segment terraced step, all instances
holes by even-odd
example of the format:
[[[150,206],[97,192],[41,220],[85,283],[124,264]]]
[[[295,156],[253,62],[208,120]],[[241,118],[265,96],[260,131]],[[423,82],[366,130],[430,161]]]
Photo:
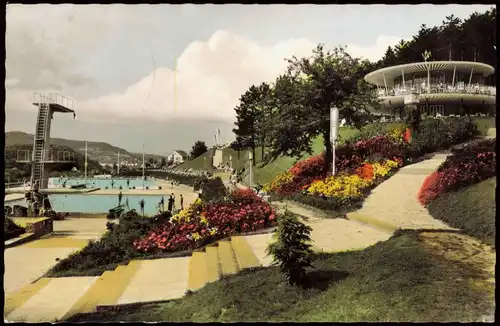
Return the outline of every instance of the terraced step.
[[[110,285],[114,280],[115,271],[120,269],[125,266],[120,266],[114,271],[105,271],[96,281],[80,298],[70,309],[62,319],[68,318],[78,313],[88,313],[96,311],[96,307],[103,296],[111,285]]]
[[[124,292],[127,287],[141,265],[141,261],[132,261],[126,266],[121,266],[117,267],[115,271],[111,272],[109,278],[110,282],[104,282],[105,287],[101,291],[102,295],[100,299],[97,304],[96,309],[98,311],[103,307],[115,305]],[[109,276],[104,276],[107,278]]]
[[[219,241],[219,258],[221,266],[223,276],[227,276],[237,274],[240,270],[239,266],[232,247],[231,241]]]
[[[231,243],[239,268],[242,269],[261,267],[262,266],[259,260],[248,243],[243,236],[236,236],[231,238]]]
[[[193,253],[189,262],[189,269],[188,273],[189,275],[188,286],[188,290],[192,291],[196,291],[203,287],[208,282],[207,263],[206,252],[193,252]]]
[[[140,266],[137,271],[126,287],[123,293],[116,303],[119,305],[141,302],[152,302],[176,299],[183,297],[188,286],[188,275],[190,257],[177,257],[175,258],[170,258],[150,260],[142,260]]]
[[[51,279],[49,278],[40,278],[37,282],[30,284],[15,292],[6,296],[5,298],[4,313],[4,317],[8,316],[11,312],[20,307],[34,295],[44,287],[47,286]]]
[[[205,249],[206,255],[205,254],[207,273],[207,282],[214,282],[220,279],[222,275],[222,269],[220,264],[218,244],[213,246],[210,246]]]
[[[25,301],[5,316],[5,319],[9,321],[26,322],[54,322],[62,319],[72,307],[80,298],[92,285],[98,278],[96,277],[66,277],[64,278],[52,278],[43,286],[40,285],[37,291],[33,288],[28,298],[18,299],[17,304]],[[12,301],[9,310],[11,310],[14,305]],[[40,280],[42,285],[45,281]]]

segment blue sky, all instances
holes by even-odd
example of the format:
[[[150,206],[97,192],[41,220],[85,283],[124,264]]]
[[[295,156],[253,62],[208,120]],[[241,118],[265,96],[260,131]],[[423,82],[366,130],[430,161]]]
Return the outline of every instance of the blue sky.
[[[54,126],[53,137],[110,141],[131,150],[140,150],[142,140],[136,138],[154,139],[159,137],[170,140],[165,144],[151,145],[155,152],[167,152],[178,147],[186,149],[199,137],[212,142],[213,125],[218,123],[224,136],[230,141],[234,107],[241,93],[253,84],[272,80],[284,70],[284,58],[294,55],[308,55],[316,43],[323,43],[328,47],[347,45],[351,54],[376,60],[381,57],[388,45],[393,45],[401,39],[412,37],[423,23],[429,26],[438,25],[450,14],[466,19],[474,11],[485,12],[490,5],[348,5],[340,6],[296,5],[144,5],[136,6],[114,5],[107,6],[97,5],[9,5],[7,11],[7,32],[6,36],[7,56],[7,130],[32,131],[36,112],[30,104],[33,91],[58,92],[75,99],[80,134],[76,135],[71,121],[64,118]],[[177,89],[178,106],[174,108],[174,64],[178,58]],[[192,125],[198,126],[195,134],[184,132]],[[131,137],[123,132],[124,126],[138,135]],[[160,131],[151,131],[151,126],[157,124]]]

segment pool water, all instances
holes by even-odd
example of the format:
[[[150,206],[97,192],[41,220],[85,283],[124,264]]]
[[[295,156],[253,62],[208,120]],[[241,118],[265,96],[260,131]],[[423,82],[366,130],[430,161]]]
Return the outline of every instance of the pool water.
[[[125,179],[99,179],[95,178],[79,179],[51,178],[52,183],[57,186],[64,183],[66,180],[66,186],[69,187],[75,185],[86,184],[88,188],[98,188],[105,189],[107,186],[109,189],[114,188],[118,189],[120,186],[124,189],[128,189],[130,187],[142,188],[143,187],[151,187],[156,186],[154,182],[148,179],[144,180],[135,178]],[[129,181],[129,185],[127,185],[127,180]],[[111,186],[113,182],[113,187]]]
[[[116,207],[118,204],[118,195],[102,195],[80,194],[50,194],[49,198],[53,208],[57,212],[100,213],[107,213],[112,208]],[[123,195],[122,200],[122,204],[126,204],[128,198],[128,205],[130,209],[134,209],[140,214],[140,207],[139,203],[142,198],[145,202],[145,206],[144,208],[145,214],[153,215],[158,213],[158,205],[162,196],[160,195]],[[17,205],[27,205],[23,199],[19,201],[13,201],[5,204],[10,206]],[[164,206],[167,210],[168,196],[164,195]],[[176,207],[180,206],[179,198],[176,198]]]

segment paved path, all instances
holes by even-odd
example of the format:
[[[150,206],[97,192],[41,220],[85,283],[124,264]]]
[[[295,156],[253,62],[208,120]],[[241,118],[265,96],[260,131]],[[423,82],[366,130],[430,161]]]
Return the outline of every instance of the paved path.
[[[305,218],[303,222],[312,228],[311,234],[312,244],[315,251],[326,252],[334,252],[363,249],[380,241],[386,241],[392,234],[391,230],[385,230],[372,227],[360,222],[337,218],[331,218],[327,213],[314,209],[310,209],[296,203],[288,201],[272,203],[282,212],[286,209]]]
[[[347,214],[349,219],[362,221],[366,220],[369,225],[371,221],[380,222],[386,225],[392,225],[394,229],[398,228],[415,229],[451,229],[449,226],[429,215],[428,210],[418,202],[417,195],[423,183],[427,176],[438,168],[441,163],[445,161],[447,154],[436,154],[432,159],[424,161],[411,165],[402,168],[393,176],[374,189],[364,202],[362,208],[353,213]]]
[[[57,263],[56,258],[63,259],[73,252],[77,251],[86,246],[89,240],[100,238],[103,233],[106,232],[106,219],[86,218],[72,218],[61,221],[54,221],[54,234],[22,245],[6,249],[4,253],[5,272],[4,277],[4,292],[8,294],[21,288],[36,280],[44,274]]]

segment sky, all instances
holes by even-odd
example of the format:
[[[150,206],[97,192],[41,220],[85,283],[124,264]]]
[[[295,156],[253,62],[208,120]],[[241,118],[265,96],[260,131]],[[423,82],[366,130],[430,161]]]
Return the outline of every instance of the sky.
[[[107,142],[133,152],[141,152],[144,144],[148,153],[166,154],[176,149],[189,150],[196,140],[203,140],[211,147],[214,143],[214,131],[220,129],[222,142],[233,140],[234,109],[240,97],[251,85],[274,81],[286,68],[285,58],[308,56],[319,42],[327,47],[346,46],[349,54],[375,61],[381,58],[387,48],[413,36],[422,24],[437,26],[450,14],[464,19],[474,12],[485,12],[492,5],[207,5],[119,5],[52,5],[48,4],[30,5],[8,4],[6,18],[6,131],[34,132],[37,108],[32,105],[34,93],[58,93],[72,99],[76,117],[66,114],[56,114],[52,123],[51,137]]]

